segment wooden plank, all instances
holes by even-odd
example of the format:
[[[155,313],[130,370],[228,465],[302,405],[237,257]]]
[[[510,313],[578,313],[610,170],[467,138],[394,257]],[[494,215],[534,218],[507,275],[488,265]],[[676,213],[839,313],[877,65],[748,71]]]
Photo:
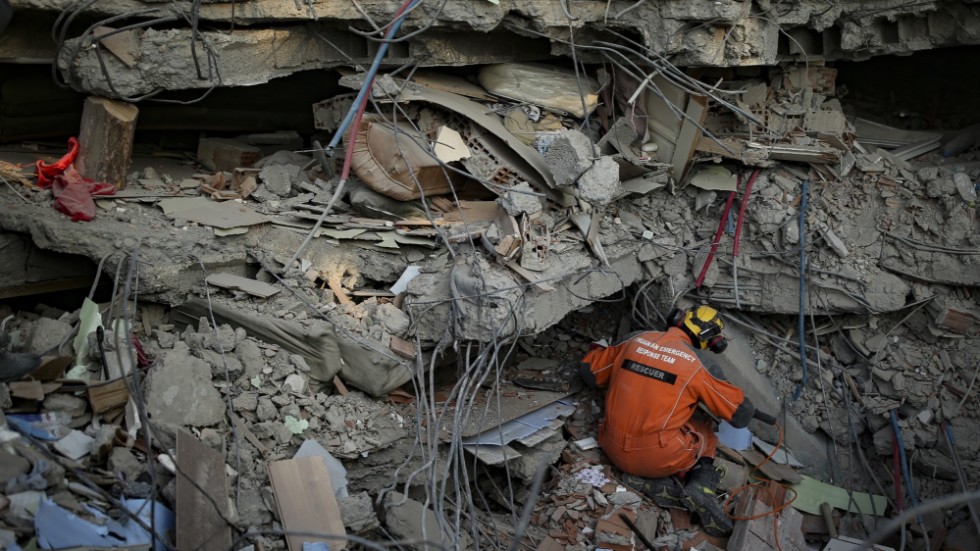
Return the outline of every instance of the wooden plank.
[[[234,419],[237,431],[244,435],[247,440],[264,456],[268,456],[269,451],[244,423],[242,419],[236,415]]]
[[[45,397],[41,382],[34,380],[29,381],[15,381],[8,383],[10,395],[15,398],[36,401],[43,401]]]
[[[137,118],[139,109],[133,104],[101,97],[88,97],[84,103],[79,138],[80,148],[76,166],[81,174],[98,182],[107,182],[119,189],[125,188],[130,161]]]
[[[793,484],[799,483],[803,477],[791,467],[784,465],[780,465],[771,461],[766,461],[766,456],[753,448],[748,450],[742,450],[738,452],[748,463],[751,468],[776,481],[784,481]]]
[[[177,550],[209,549],[230,549],[232,544],[231,526],[223,519],[230,518],[227,481],[223,456],[182,429],[177,436],[177,455],[176,524]]]
[[[343,549],[346,545],[346,534],[326,465],[321,457],[306,457],[269,463],[269,475],[276,499],[281,521],[286,531],[334,535],[340,537],[320,540],[311,537],[294,535],[286,536],[289,551],[302,551],[304,541],[314,542],[323,541],[329,545],[331,550]]]
[[[129,392],[127,380],[124,378],[119,378],[109,382],[88,386],[87,391],[90,404],[94,412],[98,414],[104,413],[125,405],[129,399]]]
[[[416,352],[414,343],[400,338],[391,334],[389,348],[398,355],[407,359],[416,359]]]

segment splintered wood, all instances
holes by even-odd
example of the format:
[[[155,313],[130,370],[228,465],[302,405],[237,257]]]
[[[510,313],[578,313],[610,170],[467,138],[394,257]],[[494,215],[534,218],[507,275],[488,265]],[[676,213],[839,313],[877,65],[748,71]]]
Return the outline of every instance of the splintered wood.
[[[312,536],[291,535],[286,537],[289,551],[302,551],[304,542],[313,542],[322,541],[328,544],[331,550],[340,550],[346,546],[346,533],[324,459],[317,456],[273,462],[269,464],[269,473],[279,512],[279,516],[286,531],[295,533],[320,534],[328,535],[332,537],[319,539]]]

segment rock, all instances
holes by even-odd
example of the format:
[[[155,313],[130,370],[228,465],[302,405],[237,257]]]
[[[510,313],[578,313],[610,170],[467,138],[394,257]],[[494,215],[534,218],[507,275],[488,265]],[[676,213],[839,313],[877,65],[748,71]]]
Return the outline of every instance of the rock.
[[[497,201],[506,212],[512,216],[519,216],[524,213],[531,215],[535,214],[543,210],[541,200],[535,193],[532,187],[526,182],[520,182],[505,193]]]
[[[297,354],[293,354],[288,357],[290,362],[299,372],[309,372],[310,368],[303,356]]]
[[[347,531],[356,534],[365,533],[380,527],[380,522],[374,510],[372,500],[370,496],[367,492],[363,492],[343,498],[338,499],[338,503],[342,520]]]
[[[220,326],[216,332],[210,329],[206,326],[200,328],[198,332],[204,334],[203,345],[207,348],[216,352],[228,354],[235,350],[237,343],[237,338],[235,330],[228,324]]]
[[[625,506],[630,507],[638,505],[642,502],[642,498],[636,494],[628,490],[624,489],[625,490],[612,492],[607,498],[609,503],[619,506]]]
[[[592,166],[595,155],[592,143],[586,135],[576,130],[565,130],[552,142],[545,154],[545,159],[554,176],[556,186],[571,186],[587,170]]]
[[[612,157],[604,156],[597,161],[578,179],[577,186],[580,197],[584,200],[595,205],[605,205],[610,203],[621,195],[623,191],[619,177],[619,166]]]
[[[375,310],[374,315],[374,319],[383,326],[390,333],[399,336],[405,335],[409,329],[410,321],[407,315],[401,310],[391,304],[381,304]]]
[[[227,352],[223,355],[217,352],[210,350],[202,350],[203,359],[211,365],[215,374],[223,377],[225,366],[230,374],[235,374],[243,371],[243,363],[234,355]]]
[[[69,323],[59,320],[41,317],[37,319],[33,325],[32,332],[28,345],[28,351],[41,355],[58,355],[59,351],[55,349],[72,331],[72,327]],[[69,338],[60,352],[70,355],[74,352]]]
[[[262,352],[256,343],[251,340],[245,340],[237,345],[235,353],[238,358],[241,362],[244,368],[246,376],[252,377],[261,373],[265,365]]]
[[[69,413],[72,418],[80,416],[85,413],[88,406],[88,401],[70,394],[62,393],[52,393],[46,397],[43,403],[43,409],[47,411],[57,411]]]
[[[129,449],[125,448],[117,447],[110,452],[108,462],[108,469],[118,475],[122,475],[123,480],[130,482],[135,481],[144,471],[144,465]]]
[[[176,340],[176,336],[172,332],[164,331],[157,329],[155,333],[158,344],[161,348],[167,349],[172,348]]]
[[[266,397],[262,397],[258,401],[257,407],[255,411],[260,421],[266,421],[273,420],[278,418],[278,411],[272,400]]]
[[[246,392],[232,399],[233,408],[237,411],[248,411],[255,412],[258,406],[258,394],[251,392]]]
[[[457,534],[445,534],[441,533],[437,516],[420,502],[410,499],[397,492],[391,492],[385,495],[384,504],[384,521],[388,531],[394,540],[419,541],[428,541],[441,544],[443,548],[449,548],[459,544],[459,548],[464,549],[470,548],[471,542],[469,535],[463,531]],[[404,547],[414,550],[429,551],[429,546],[418,544],[405,544]]]
[[[307,387],[307,382],[305,377],[299,374],[292,374],[286,377],[281,390],[298,394],[303,394]]]
[[[255,423],[252,428],[253,433],[259,438],[263,440],[275,439],[278,444],[285,444],[289,442],[293,435],[292,431],[282,423],[275,421]]]
[[[258,488],[250,488],[243,485],[238,503],[238,516],[241,523],[247,526],[259,527],[268,524],[272,522],[272,515],[269,509],[265,504],[260,492]]]
[[[259,178],[261,182],[265,184],[266,189],[280,197],[287,197],[291,195],[293,182],[297,180],[301,167],[294,165],[273,164],[263,167],[259,173]]]
[[[544,459],[549,464],[553,464],[560,459],[562,451],[566,448],[567,442],[560,433],[556,433],[533,447],[521,447],[516,443],[522,456],[512,461],[510,466],[512,474],[526,481],[532,480],[537,469]]]
[[[220,394],[213,386],[210,365],[191,355],[188,347],[183,342],[177,342],[173,349],[167,352],[148,373],[144,391],[146,398],[146,409],[153,421],[172,432],[179,426],[210,426],[218,423],[224,418],[226,405]]]

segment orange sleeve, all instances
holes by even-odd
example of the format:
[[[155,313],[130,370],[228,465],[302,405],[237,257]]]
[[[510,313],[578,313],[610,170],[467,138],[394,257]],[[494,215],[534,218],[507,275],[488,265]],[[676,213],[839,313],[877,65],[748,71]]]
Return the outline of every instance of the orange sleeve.
[[[595,378],[595,385],[600,388],[607,386],[616,361],[623,347],[631,341],[627,341],[619,345],[602,348],[597,348],[588,352],[581,361],[586,365]]]
[[[726,421],[731,421],[733,416],[745,400],[745,395],[740,388],[730,383],[715,378],[703,367],[697,374],[692,382],[692,389],[697,395],[698,399],[704,403],[712,413]]]

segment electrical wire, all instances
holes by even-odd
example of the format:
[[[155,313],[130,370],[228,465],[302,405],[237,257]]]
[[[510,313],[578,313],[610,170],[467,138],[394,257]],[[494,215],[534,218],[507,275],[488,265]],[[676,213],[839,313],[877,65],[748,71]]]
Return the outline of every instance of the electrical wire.
[[[694,284],[694,288],[700,288],[703,283],[715,254],[716,254],[728,216],[730,210],[737,192],[732,190],[728,195],[725,206],[723,210],[721,218],[707,257]],[[738,184],[740,184],[740,175]]]
[[[734,285],[734,292],[737,309],[741,309],[740,294],[738,288],[737,270],[738,266],[737,258],[740,245],[740,238],[745,216],[745,212],[751,192],[754,183],[761,170],[758,168],[754,169],[747,182],[740,205],[733,239],[732,256],[733,275]]]
[[[773,516],[773,536],[775,545],[778,551],[782,551],[778,530],[779,513],[791,506],[797,498],[797,494],[795,490],[775,481],[770,482],[779,486],[785,491],[793,493],[791,498],[777,505],[776,496],[766,482],[759,482],[746,484],[731,491],[722,508],[731,519],[737,521],[748,521]],[[739,495],[752,490],[757,491],[764,491],[769,495],[770,510],[759,514],[748,516],[736,516],[730,511]],[[777,422],[775,426],[778,433],[777,443],[765,458],[753,466],[750,472],[762,472],[761,468],[773,458],[777,451],[782,448],[784,441],[784,432],[781,424]]]

